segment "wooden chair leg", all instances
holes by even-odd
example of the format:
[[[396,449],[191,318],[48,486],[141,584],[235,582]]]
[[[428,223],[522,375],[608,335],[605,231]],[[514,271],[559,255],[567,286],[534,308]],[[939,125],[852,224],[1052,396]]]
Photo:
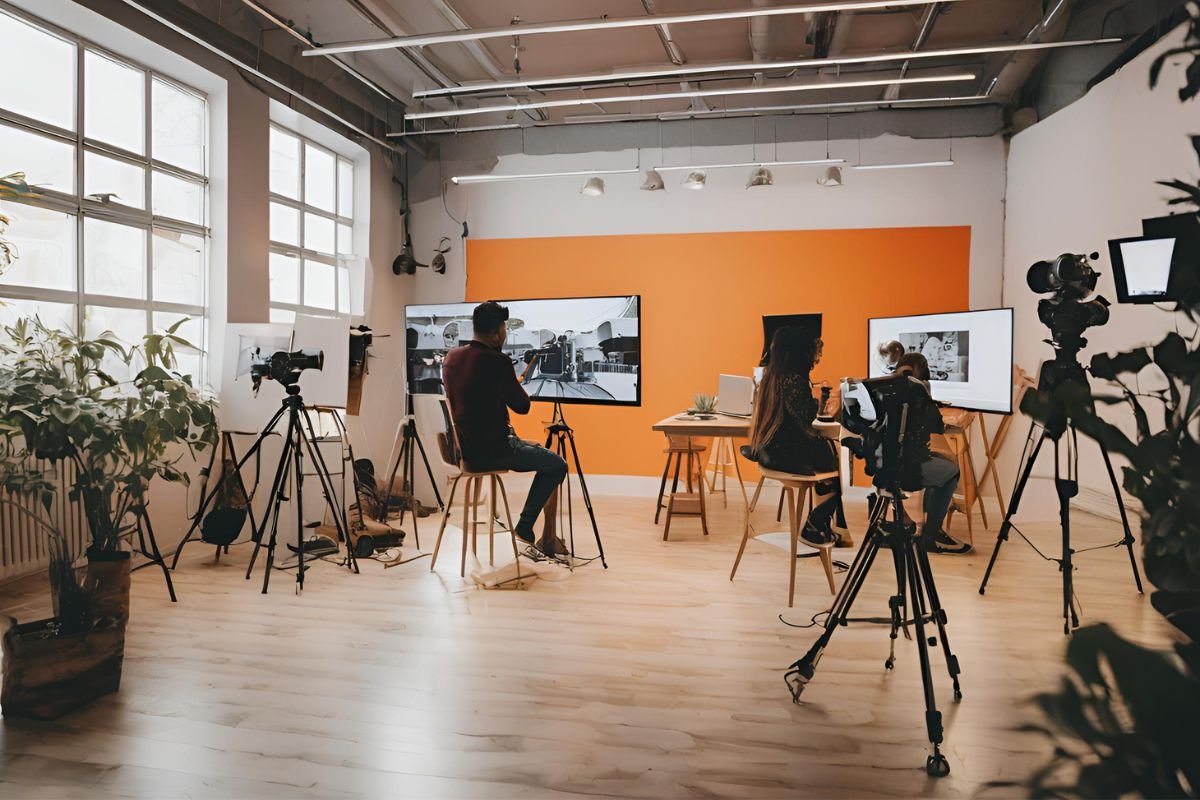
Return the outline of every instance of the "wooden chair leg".
[[[705,496],[705,483],[703,474],[699,470],[697,475],[698,481],[697,489],[699,494],[700,517],[703,535],[708,536],[706,503]],[[697,457],[696,462],[698,469],[702,466],[701,458]]]
[[[693,491],[694,467],[694,454],[691,448],[691,443],[689,438],[688,449],[686,455],[687,464],[686,473],[686,480],[685,484],[687,493],[691,494]]]
[[[494,525],[497,508],[496,499],[497,485],[499,481],[497,476],[491,475],[489,485],[489,508],[488,533],[489,565],[495,566],[494,553]]]
[[[460,577],[465,577],[465,566],[466,558],[469,546],[470,527],[470,516],[473,496],[472,491],[478,479],[469,476],[465,489],[464,498],[463,531],[461,560],[460,563]]]
[[[788,608],[793,607],[797,557],[798,551],[798,538],[799,528],[794,493],[792,487],[784,485],[783,494],[787,501],[789,520],[790,545],[789,554],[789,575]]]
[[[749,538],[751,529],[749,512],[747,510],[743,528],[743,534],[735,561],[732,568],[730,576],[730,582],[734,579],[735,575]]]
[[[730,439],[731,458],[735,469],[735,474],[738,486],[742,496],[744,507],[749,508],[749,501],[747,495],[743,477],[740,471],[740,463],[738,460],[738,454]]]
[[[523,577],[520,566],[520,557],[517,542],[517,537],[512,523],[510,507],[503,481],[496,477],[496,481],[503,504],[506,516],[506,520],[512,544],[514,556],[514,562],[517,572],[517,587],[521,589]]]
[[[671,461],[671,454],[668,452],[665,464],[656,503],[656,511],[654,521],[655,525],[659,524],[661,514],[663,507],[663,499],[666,487],[668,475],[670,471]]]
[[[831,551],[827,548],[821,548],[819,551],[819,556],[826,575],[831,594],[836,595],[836,587],[833,572]]]
[[[452,477],[442,518],[431,559],[430,572],[434,570],[445,530],[451,514],[452,505],[461,476]]]
[[[777,510],[776,522],[781,522],[783,514],[784,506],[785,492],[781,491],[779,503]]]
[[[664,528],[663,539],[664,542],[668,540],[669,533],[673,516],[674,492],[667,500],[666,517]]]
[[[747,507],[748,512],[751,513],[755,510],[766,479],[760,476],[753,495]]]

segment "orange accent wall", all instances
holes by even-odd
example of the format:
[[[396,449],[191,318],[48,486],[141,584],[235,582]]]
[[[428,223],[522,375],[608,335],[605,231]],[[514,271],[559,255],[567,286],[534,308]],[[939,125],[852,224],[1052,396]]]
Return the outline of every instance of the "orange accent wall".
[[[824,357],[812,377],[834,383],[845,375],[864,376],[867,366],[867,320],[872,317],[966,310],[969,306],[970,227],[916,228],[601,236],[522,239],[468,240],[466,300],[641,294],[642,298],[642,407],[564,406],[566,418],[574,429],[584,468],[588,474],[661,475],[664,438],[649,429],[656,421],[688,408],[695,392],[716,393],[719,373],[749,375],[761,355],[763,314],[823,312]],[[528,417],[513,419],[522,437],[543,441],[542,423],[550,418],[551,404],[535,403]]]

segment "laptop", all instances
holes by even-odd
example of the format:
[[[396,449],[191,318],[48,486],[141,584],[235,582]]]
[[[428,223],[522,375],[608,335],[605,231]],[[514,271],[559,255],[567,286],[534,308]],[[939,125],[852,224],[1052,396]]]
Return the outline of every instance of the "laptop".
[[[754,381],[749,377],[721,374],[719,378],[718,397],[718,409],[721,414],[738,417],[751,417],[754,389]]]

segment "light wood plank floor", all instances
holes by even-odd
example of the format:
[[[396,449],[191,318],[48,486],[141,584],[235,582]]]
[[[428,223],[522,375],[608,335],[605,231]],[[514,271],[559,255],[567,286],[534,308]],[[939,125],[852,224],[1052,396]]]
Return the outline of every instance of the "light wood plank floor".
[[[727,580],[741,531],[737,504],[713,510],[712,536],[702,537],[695,521],[680,521],[665,544],[653,520],[652,499],[595,498],[611,569],[594,564],[559,582],[541,581],[525,591],[481,591],[459,579],[453,540],[433,575],[426,559],[387,571],[368,561],[358,577],[323,562],[312,569],[304,596],[294,596],[290,574],[276,573],[270,595],[242,580],[247,547],[213,565],[210,548],[191,545],[176,575],[181,602],[172,606],[155,571],[137,572],[121,693],[53,724],[7,721],[0,730],[0,797],[31,797],[334,797],[501,798],[608,796],[651,798],[969,796],[990,780],[1019,779],[1044,757],[1046,744],[1013,728],[1036,717],[1027,698],[1055,684],[1062,672],[1058,572],[1018,540],[1007,544],[987,597],[976,594],[992,535],[976,525],[977,554],[934,559],[935,569],[963,673],[964,701],[953,705],[940,651],[933,653],[939,701],[946,714],[946,748],[954,774],[938,782],[923,773],[927,750],[915,643],[900,640],[896,671],[885,673],[886,628],[861,624],[838,631],[800,705],[791,703],[781,673],[810,646],[816,631],[787,628],[776,615],[802,624],[831,601],[818,563],[801,561],[795,610],[785,607],[787,558],[777,549],[752,541],[735,582]],[[1133,586],[1124,552],[1104,550],[1080,557],[1077,588],[1086,621],[1106,620],[1140,641],[1165,643],[1168,630]],[[27,620],[46,615],[49,602],[27,584],[0,588],[0,608]],[[895,578],[881,560],[859,602],[858,615],[884,616]],[[1114,524],[1079,514],[1074,528],[1079,547],[1116,538]],[[1058,529],[1046,524],[1025,527],[1042,546],[1054,548]],[[775,505],[768,496],[755,518],[768,530]],[[866,509],[850,507],[852,531],[860,538]]]

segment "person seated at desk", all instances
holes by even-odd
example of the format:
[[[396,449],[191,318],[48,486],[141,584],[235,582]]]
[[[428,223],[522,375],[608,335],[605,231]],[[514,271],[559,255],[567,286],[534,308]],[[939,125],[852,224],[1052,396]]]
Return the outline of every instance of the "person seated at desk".
[[[514,533],[527,544],[534,544],[534,525],[540,512],[545,509],[545,524],[538,548],[548,555],[565,553],[566,549],[555,533],[558,488],[567,473],[567,463],[557,454],[535,443],[521,440],[512,428],[509,413],[527,414],[531,406],[530,397],[521,385],[533,368],[534,360],[529,360],[520,379],[516,375],[513,362],[502,350],[507,336],[508,308],[491,301],[478,305],[473,312],[474,339],[446,353],[442,376],[465,467],[476,472],[498,470],[536,473]]]
[[[839,463],[835,444],[813,428],[818,406],[810,378],[811,370],[820,359],[823,349],[822,341],[811,337],[798,327],[784,326],[777,330],[771,341],[768,361],[756,397],[751,428],[751,444],[742,448],[742,455],[768,469],[795,474],[810,474],[839,471]],[[832,519],[837,509],[840,480],[831,480],[818,485],[816,494],[825,496],[812,509],[800,534],[805,543],[815,547],[848,546],[848,537],[834,533]]]
[[[972,551],[970,543],[961,543],[951,537],[941,528],[951,505],[960,474],[958,466],[951,460],[930,450],[929,442],[933,433],[944,433],[943,417],[936,406],[931,406],[927,416],[908,420],[909,434],[905,446],[919,449],[915,462],[919,460],[921,482],[924,492],[924,510],[926,517],[922,530],[926,543],[927,552],[935,554],[963,555]],[[902,355],[897,362],[896,373],[910,375],[929,388],[930,372],[926,358],[922,354],[913,352]]]

